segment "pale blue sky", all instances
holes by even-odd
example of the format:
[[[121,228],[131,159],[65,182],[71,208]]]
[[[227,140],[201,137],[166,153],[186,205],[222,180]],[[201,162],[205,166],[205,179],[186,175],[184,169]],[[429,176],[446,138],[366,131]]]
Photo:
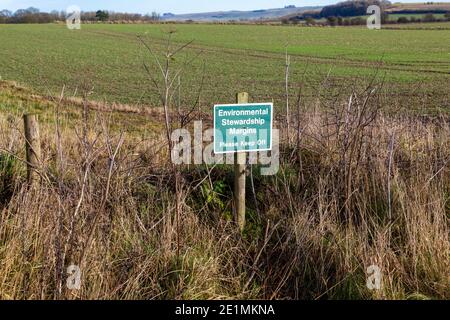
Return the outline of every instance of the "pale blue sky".
[[[295,0],[38,0],[0,0],[0,9],[6,9],[14,11],[20,8],[36,7],[43,11],[60,10],[64,10],[70,5],[77,5],[84,11],[91,11],[99,9],[103,9],[115,11],[141,13],[146,13],[154,11],[161,13],[167,12],[180,13],[188,13],[227,10],[248,10],[274,8],[279,8],[287,5],[306,6],[332,4],[341,0],[305,0],[301,1]],[[420,0],[405,0],[401,2],[420,2]],[[449,2],[445,1],[440,0],[440,2]]]

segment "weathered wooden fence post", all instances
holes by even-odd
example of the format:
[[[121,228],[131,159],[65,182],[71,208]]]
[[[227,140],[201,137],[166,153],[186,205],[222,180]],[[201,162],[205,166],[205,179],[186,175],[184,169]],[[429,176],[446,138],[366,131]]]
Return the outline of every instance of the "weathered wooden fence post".
[[[33,114],[27,114],[23,116],[24,122],[26,145],[27,174],[27,180],[30,185],[35,185],[39,183],[40,177],[38,171],[40,166],[41,154],[41,146],[40,141],[39,126],[38,122],[37,115]]]
[[[238,225],[241,232],[243,232],[245,225],[245,215],[246,211],[245,202],[246,175],[246,164],[247,152],[235,152],[234,177],[234,193],[236,216]],[[244,92],[237,94],[237,103],[248,103],[248,93]]]

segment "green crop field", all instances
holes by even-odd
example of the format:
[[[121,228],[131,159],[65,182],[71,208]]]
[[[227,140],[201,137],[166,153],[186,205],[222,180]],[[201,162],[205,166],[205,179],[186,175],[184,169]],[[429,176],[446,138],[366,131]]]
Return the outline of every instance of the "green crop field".
[[[410,30],[369,30],[363,27],[342,27],[338,28],[246,25],[167,24],[113,25],[106,24],[82,25],[82,30],[69,30],[63,25],[53,24],[48,25],[0,25],[0,75],[2,79],[14,80],[41,93],[56,92],[65,84],[68,92],[79,94],[79,86],[87,83],[93,87],[93,99],[141,105],[157,105],[158,101],[143,65],[145,61],[153,72],[157,71],[154,60],[137,38],[140,34],[157,53],[163,52],[168,32],[174,31],[172,45],[176,46],[190,41],[194,41],[188,48],[175,57],[174,64],[179,66],[185,61],[189,62],[181,78],[182,104],[189,104],[200,91],[200,105],[205,106],[219,102],[232,102],[236,91],[249,91],[253,99],[270,100],[281,103],[284,97],[285,47],[291,57],[290,75],[292,95],[296,92],[300,82],[306,86],[305,92],[315,90],[325,79],[339,88],[355,82],[355,80],[368,81],[375,76],[384,80],[394,104],[402,103],[402,97],[409,95],[408,108],[448,109],[448,90],[450,86],[450,30],[418,29]]]

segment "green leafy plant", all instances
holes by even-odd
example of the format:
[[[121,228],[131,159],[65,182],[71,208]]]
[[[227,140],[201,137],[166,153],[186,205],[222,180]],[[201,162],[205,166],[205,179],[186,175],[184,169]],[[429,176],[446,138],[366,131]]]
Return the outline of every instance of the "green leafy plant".
[[[224,181],[223,180],[219,180],[219,181],[214,182],[212,188],[211,188],[210,184],[206,182],[202,184],[201,189],[202,187],[202,193],[204,196],[205,203],[210,206],[223,210],[225,208],[225,204],[223,200],[221,199],[221,195],[224,195],[226,191],[226,185]]]

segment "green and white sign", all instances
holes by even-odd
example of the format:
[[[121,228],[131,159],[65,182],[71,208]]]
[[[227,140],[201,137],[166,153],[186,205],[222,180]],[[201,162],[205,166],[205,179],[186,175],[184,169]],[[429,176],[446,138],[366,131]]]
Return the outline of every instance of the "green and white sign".
[[[251,103],[249,104],[238,104],[214,105],[214,154],[256,151],[267,151],[272,149],[273,103]]]

